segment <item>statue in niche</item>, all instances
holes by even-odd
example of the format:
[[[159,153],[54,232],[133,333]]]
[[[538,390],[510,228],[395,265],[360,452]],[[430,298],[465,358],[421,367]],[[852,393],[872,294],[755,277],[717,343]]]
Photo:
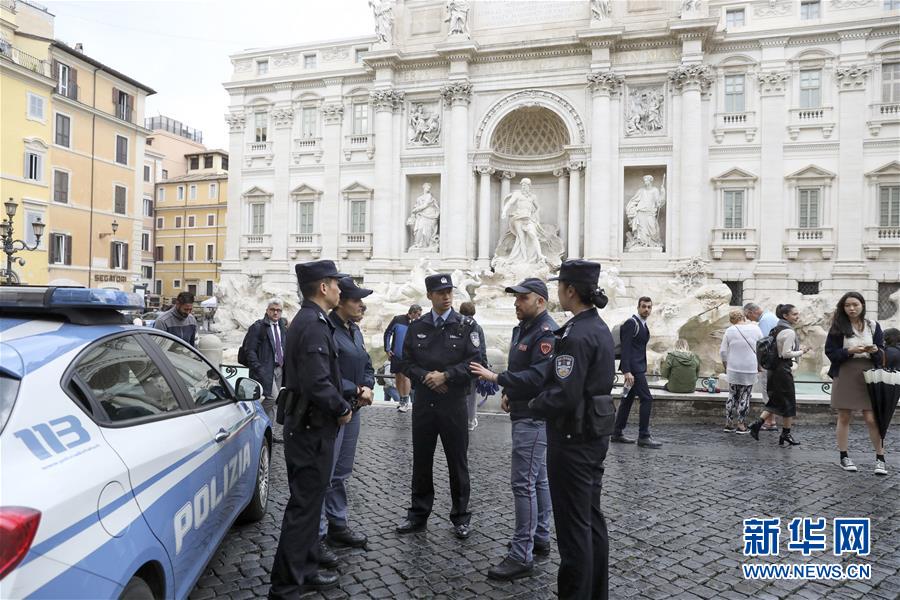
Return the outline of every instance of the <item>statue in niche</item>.
[[[501,218],[508,218],[508,229],[501,239],[496,249],[492,266],[505,263],[558,266],[562,248],[562,242],[553,232],[547,233],[539,221],[539,207],[536,196],[531,190],[531,179],[523,178],[520,182],[520,189],[509,194],[503,201]]]
[[[626,251],[641,249],[661,249],[663,245],[660,235],[658,216],[660,209],[666,204],[665,175],[662,184],[658,189],[653,187],[654,178],[650,175],[644,175],[643,180],[643,187],[639,188],[626,204],[625,211],[630,231],[626,233]]]
[[[449,16],[444,21],[449,23],[448,36],[460,35],[469,36],[468,25],[468,18],[469,6],[467,0],[447,0],[446,7]]]
[[[625,122],[625,135],[645,135],[660,132],[663,128],[663,108],[664,97],[661,89],[654,88],[630,89],[627,112]]]
[[[701,5],[701,0],[682,0],[682,5],[681,10],[682,14],[689,13],[695,13],[700,11]]]
[[[376,35],[381,43],[391,44],[393,40],[393,26],[394,22],[393,7],[393,0],[378,0],[377,5],[375,0],[369,0],[369,6],[373,11],[375,19]]]
[[[411,115],[410,114],[409,124],[411,131],[410,143],[418,145],[429,146],[437,144],[440,136],[440,115],[436,112],[430,113],[426,112],[423,104],[419,103]]]
[[[610,18],[611,11],[610,0],[590,0],[591,19],[597,21],[604,21]]]
[[[413,233],[413,242],[409,249],[437,250],[438,245],[438,225],[440,214],[440,207],[436,199],[431,192],[431,184],[426,182],[422,187],[423,193],[418,197],[407,221],[407,225],[412,227]]]

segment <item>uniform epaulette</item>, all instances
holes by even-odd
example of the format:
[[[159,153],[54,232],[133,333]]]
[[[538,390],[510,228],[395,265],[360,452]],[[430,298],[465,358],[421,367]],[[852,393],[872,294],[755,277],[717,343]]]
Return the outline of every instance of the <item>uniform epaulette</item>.
[[[475,321],[471,317],[467,316],[461,316],[461,320],[462,324],[467,326],[471,326],[473,325]]]

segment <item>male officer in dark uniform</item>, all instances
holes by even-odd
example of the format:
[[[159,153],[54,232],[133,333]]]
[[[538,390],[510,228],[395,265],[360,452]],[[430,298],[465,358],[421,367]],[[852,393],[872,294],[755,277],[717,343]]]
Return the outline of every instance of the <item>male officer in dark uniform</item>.
[[[397,528],[398,533],[405,534],[425,530],[432,509],[434,494],[432,466],[437,440],[440,436],[448,465],[452,502],[450,517],[456,537],[463,539],[469,536],[471,514],[468,510],[470,487],[467,458],[468,438],[468,422],[465,398],[471,382],[469,363],[480,361],[480,341],[472,320],[452,310],[453,286],[450,274],[435,274],[425,278],[427,294],[433,309],[409,325],[404,342],[400,369],[412,382],[415,392],[412,422],[413,464],[411,503],[405,522]]]
[[[285,410],[284,425],[284,449],[291,495],[285,509],[280,537],[271,574],[270,599],[295,599],[304,591],[337,588],[337,575],[319,572],[319,521],[326,490],[331,476],[335,438],[339,427],[349,422],[352,416],[350,405],[344,398],[336,344],[333,339],[334,325],[326,314],[338,305],[340,297],[339,279],[347,275],[338,272],[332,260],[322,260],[295,265],[295,269],[303,301],[301,309],[291,323],[285,350],[284,386],[297,397],[296,410],[281,406],[278,410]]]

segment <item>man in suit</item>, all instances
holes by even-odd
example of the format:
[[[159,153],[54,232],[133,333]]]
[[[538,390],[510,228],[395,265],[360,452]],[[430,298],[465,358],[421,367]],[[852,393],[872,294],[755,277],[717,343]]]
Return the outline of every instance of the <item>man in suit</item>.
[[[650,433],[650,420],[653,400],[646,377],[647,365],[646,349],[650,334],[646,321],[652,311],[652,300],[648,297],[641,297],[638,302],[638,312],[620,326],[620,346],[621,350],[620,369],[625,379],[624,396],[619,405],[617,412],[614,432],[611,438],[611,442],[631,444],[634,440],[625,436],[624,431],[635,396],[639,398],[640,406],[638,446],[656,449],[661,447],[662,443],[653,439]]]
[[[242,346],[246,349],[247,363],[250,377],[262,385],[265,396],[261,404],[271,421],[275,421],[275,400],[281,387],[283,373],[285,340],[287,329],[282,320],[283,302],[275,297],[268,304],[265,316],[251,325],[246,334]]]

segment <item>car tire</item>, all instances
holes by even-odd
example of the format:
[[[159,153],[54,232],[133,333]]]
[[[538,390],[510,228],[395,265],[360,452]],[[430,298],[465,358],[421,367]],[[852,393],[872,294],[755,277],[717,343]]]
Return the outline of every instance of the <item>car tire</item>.
[[[250,502],[241,514],[238,520],[241,522],[255,522],[260,520],[266,514],[267,506],[269,485],[270,449],[267,442],[264,441],[260,448],[258,468],[255,484],[254,494]]]
[[[119,600],[156,600],[153,592],[149,585],[141,578],[135,576],[130,579],[119,598]]]

